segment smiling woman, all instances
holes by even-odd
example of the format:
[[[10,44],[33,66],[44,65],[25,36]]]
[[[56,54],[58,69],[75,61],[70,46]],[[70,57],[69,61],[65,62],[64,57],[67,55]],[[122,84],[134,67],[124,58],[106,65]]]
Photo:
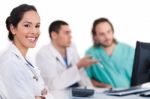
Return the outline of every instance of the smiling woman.
[[[6,26],[9,32],[8,37],[11,42],[11,47],[3,53],[3,54],[0,58],[0,74],[8,92],[8,99],[45,99],[45,96],[48,94],[45,88],[44,89],[44,84],[39,72],[38,68],[34,66],[27,60],[26,55],[27,52],[29,48],[31,48],[35,47],[37,40],[40,34],[40,28],[39,30],[40,24],[40,18],[35,7],[31,5],[23,4],[13,9],[10,15],[6,20]],[[11,81],[11,85],[10,83]]]
[[[21,50],[21,54],[22,53],[24,57],[26,53],[28,48],[33,47],[34,47],[39,36],[40,32],[39,28],[40,26],[40,18],[36,11],[36,9],[32,9],[26,8],[24,5],[25,10],[30,10],[28,11],[23,13],[20,8],[20,14],[23,14],[16,17],[17,14],[14,10],[14,13],[11,13],[11,16],[7,18],[6,22],[7,28],[9,32],[9,35],[8,36],[11,41],[13,41],[14,45],[16,45],[17,48]]]

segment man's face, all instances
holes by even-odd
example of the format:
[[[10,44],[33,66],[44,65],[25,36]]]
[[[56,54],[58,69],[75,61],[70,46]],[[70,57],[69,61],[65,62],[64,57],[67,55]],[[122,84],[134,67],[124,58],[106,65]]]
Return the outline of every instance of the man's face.
[[[112,29],[109,23],[105,22],[101,23],[99,23],[95,28],[96,34],[95,38],[97,42],[98,41],[103,47],[108,47],[112,45],[114,41],[114,37]]]
[[[71,37],[72,39],[71,35],[71,31],[68,25],[62,25],[59,31],[59,33],[56,33],[55,41],[57,42],[57,45],[61,46],[59,47],[64,47],[65,48],[70,46],[71,42]]]

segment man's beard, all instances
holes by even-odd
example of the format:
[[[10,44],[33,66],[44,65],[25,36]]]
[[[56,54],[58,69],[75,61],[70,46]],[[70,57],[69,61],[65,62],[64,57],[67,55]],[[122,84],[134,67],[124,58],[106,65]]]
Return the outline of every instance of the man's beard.
[[[112,40],[111,43],[107,44],[101,44],[102,47],[107,48],[112,46],[115,42],[116,41]],[[107,39],[105,42],[109,42]]]

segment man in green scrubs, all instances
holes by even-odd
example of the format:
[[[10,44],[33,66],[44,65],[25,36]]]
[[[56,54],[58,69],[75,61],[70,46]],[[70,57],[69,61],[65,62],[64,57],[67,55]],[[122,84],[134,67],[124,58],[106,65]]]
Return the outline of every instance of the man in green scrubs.
[[[134,49],[128,45],[120,42],[116,41],[114,37],[114,29],[112,24],[108,19],[104,18],[100,18],[96,20],[93,22],[92,33],[94,44],[92,47],[87,50],[86,54],[87,54],[100,61],[100,62],[91,66],[87,68],[86,69],[88,75],[91,79],[94,86],[98,87],[115,88],[126,88],[130,87],[130,83],[132,71],[134,55]]]

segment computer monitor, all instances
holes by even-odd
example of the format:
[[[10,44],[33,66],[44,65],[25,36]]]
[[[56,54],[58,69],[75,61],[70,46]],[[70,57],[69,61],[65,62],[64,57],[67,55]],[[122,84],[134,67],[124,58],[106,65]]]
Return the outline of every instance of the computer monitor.
[[[133,66],[133,69],[131,81],[131,86],[134,86],[142,84],[150,81],[150,43],[148,43],[137,41],[136,45],[135,54]]]

